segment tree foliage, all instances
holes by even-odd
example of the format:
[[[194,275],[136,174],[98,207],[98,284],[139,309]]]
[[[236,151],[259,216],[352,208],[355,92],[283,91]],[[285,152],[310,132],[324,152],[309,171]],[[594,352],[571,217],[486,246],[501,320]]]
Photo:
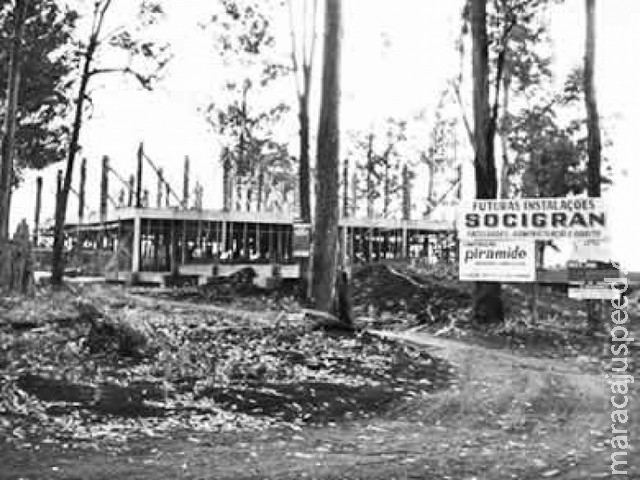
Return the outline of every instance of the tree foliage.
[[[587,121],[581,111],[584,100],[583,73],[582,68],[575,68],[569,74],[562,90],[543,103],[525,108],[506,119],[509,147],[514,154],[511,175],[521,178],[519,182],[512,185],[512,194],[527,197],[554,197],[585,193],[588,189],[588,142]],[[600,179],[605,184],[611,183],[606,174],[611,168],[608,164]]]
[[[388,117],[380,129],[371,128],[369,132],[350,132],[351,156],[355,158],[355,173],[357,181],[357,196],[356,201],[363,199],[367,202],[367,215],[387,217],[400,215],[402,208],[402,192],[403,182],[402,173],[403,169],[409,162],[402,150],[408,140],[406,120]],[[413,169],[409,169],[409,181],[413,176]]]
[[[207,27],[214,33],[214,42],[223,61],[225,81],[218,99],[204,109],[205,116],[223,147],[223,168],[232,179],[226,195],[236,195],[235,208],[260,210],[267,204],[281,210],[293,191],[292,160],[284,143],[275,140],[275,127],[281,124],[290,107],[283,101],[265,102],[264,98],[270,93],[272,84],[289,73],[290,69],[276,53],[272,19],[277,2],[260,2],[253,0],[223,0]],[[226,206],[234,203],[229,199],[225,199]]]
[[[15,148],[14,183],[20,180],[20,172],[25,168],[34,168],[39,169],[63,159],[69,129],[62,120],[68,115],[70,106],[68,94],[70,85],[68,76],[78,63],[69,48],[73,42],[73,34],[78,18],[78,13],[53,0],[39,0],[30,2],[27,12],[23,39],[20,88],[18,100],[18,111]],[[13,10],[8,8],[10,2],[3,2],[0,13],[0,58],[11,49],[9,47],[13,34]],[[6,101],[8,61],[0,59],[0,122],[5,113],[3,107]]]

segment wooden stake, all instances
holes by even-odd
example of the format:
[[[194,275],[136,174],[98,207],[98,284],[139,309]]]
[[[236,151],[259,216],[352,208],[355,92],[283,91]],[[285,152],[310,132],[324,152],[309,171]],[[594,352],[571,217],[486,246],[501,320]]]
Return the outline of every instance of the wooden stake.
[[[163,169],[159,168],[157,172],[158,181],[157,186],[157,203],[156,201],[157,208],[161,208],[162,207],[163,185],[164,181],[163,176]]]
[[[142,196],[143,174],[143,158],[144,154],[143,143],[141,142],[138,149],[137,154],[137,177],[136,188],[136,208],[142,208]]]
[[[188,210],[189,204],[189,173],[190,175],[189,168],[189,157],[185,155],[184,166],[183,189],[183,208]]]
[[[83,223],[85,206],[86,178],[86,165],[87,161],[84,157],[81,162],[80,173],[80,180],[78,200],[79,201],[78,208],[78,212],[79,224]]]
[[[129,191],[128,200],[128,206],[130,207],[134,206],[134,202],[135,182],[135,178],[133,174],[129,176],[129,182],[128,193]]]
[[[43,181],[42,177],[38,176],[36,180],[36,202],[34,222],[33,240],[34,246],[38,246],[39,236],[39,230],[41,210],[41,202]]]
[[[100,221],[105,223],[107,214],[108,185],[109,160],[108,156],[103,156],[102,165],[102,173],[100,193]]]

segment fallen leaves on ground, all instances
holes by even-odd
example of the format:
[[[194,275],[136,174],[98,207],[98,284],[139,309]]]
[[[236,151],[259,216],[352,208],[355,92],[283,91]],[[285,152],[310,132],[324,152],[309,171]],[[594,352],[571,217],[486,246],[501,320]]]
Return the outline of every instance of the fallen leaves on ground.
[[[131,356],[109,337],[113,332],[103,329],[96,333],[96,320],[89,321],[81,314],[68,310],[65,322],[32,304],[32,315],[41,317],[32,328],[15,328],[10,322],[0,326],[0,375],[3,381],[0,396],[0,429],[6,437],[26,447],[34,445],[37,438],[80,446],[110,445],[117,448],[136,436],[163,436],[168,432],[260,430],[269,427],[297,429],[303,424],[320,424],[365,417],[382,412],[395,403],[447,385],[451,373],[449,365],[418,349],[363,333],[355,335],[329,334],[308,329],[304,325],[278,322],[253,322],[251,318],[198,309],[151,308],[138,304],[119,301],[103,303],[110,322],[118,322],[145,339],[143,353]],[[63,296],[68,309],[69,297]]]

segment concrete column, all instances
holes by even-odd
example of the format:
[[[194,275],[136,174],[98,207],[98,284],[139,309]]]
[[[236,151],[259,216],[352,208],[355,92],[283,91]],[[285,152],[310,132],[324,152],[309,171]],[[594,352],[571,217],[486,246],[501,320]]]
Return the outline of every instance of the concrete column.
[[[132,274],[132,283],[135,283],[136,279],[133,278],[140,272],[141,258],[141,218],[137,214],[134,218],[134,228],[132,250],[132,266],[131,270]]]

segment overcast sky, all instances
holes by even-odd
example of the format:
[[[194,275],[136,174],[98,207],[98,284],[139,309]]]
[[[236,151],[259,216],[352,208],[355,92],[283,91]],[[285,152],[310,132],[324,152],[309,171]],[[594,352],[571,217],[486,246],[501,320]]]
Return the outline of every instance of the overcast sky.
[[[163,166],[172,184],[180,188],[184,155],[190,155],[193,177],[205,186],[204,202],[206,208],[219,208],[221,204],[221,186],[217,144],[198,110],[209,102],[223,73],[212,49],[211,35],[197,26],[208,17],[211,0],[165,0],[167,15],[161,35],[171,43],[174,56],[165,80],[154,93],[141,91],[132,83],[114,79],[100,88],[95,97],[95,112],[82,134],[83,154],[89,161],[87,199],[89,211],[98,209],[100,158],[109,155],[115,168],[125,177],[134,172],[137,143],[143,140],[149,156]],[[458,60],[453,43],[458,31],[460,0],[345,0],[345,46],[343,62],[343,127],[365,129],[372,121],[392,115],[405,116],[434,107],[447,79],[456,72]],[[614,164],[616,185],[608,199],[611,209],[615,255],[636,269],[640,269],[640,249],[636,248],[640,173],[637,156],[637,129],[640,124],[640,65],[632,49],[640,43],[640,3],[636,0],[599,0],[598,4],[597,45],[597,84],[601,115],[616,118],[611,135],[614,146],[608,153]],[[584,0],[568,0],[553,15],[552,31],[555,59],[554,72],[560,80],[572,66],[580,64],[584,46]],[[29,173],[24,185],[14,194],[12,220],[13,225],[23,217],[33,221],[35,174]],[[44,177],[43,218],[52,217],[56,170],[64,165],[56,165],[41,173]],[[68,216],[72,222],[76,216],[76,200],[71,196]],[[155,194],[155,180],[147,177],[152,199]],[[384,49],[383,31],[392,42]],[[113,0],[117,5],[130,0]]]

